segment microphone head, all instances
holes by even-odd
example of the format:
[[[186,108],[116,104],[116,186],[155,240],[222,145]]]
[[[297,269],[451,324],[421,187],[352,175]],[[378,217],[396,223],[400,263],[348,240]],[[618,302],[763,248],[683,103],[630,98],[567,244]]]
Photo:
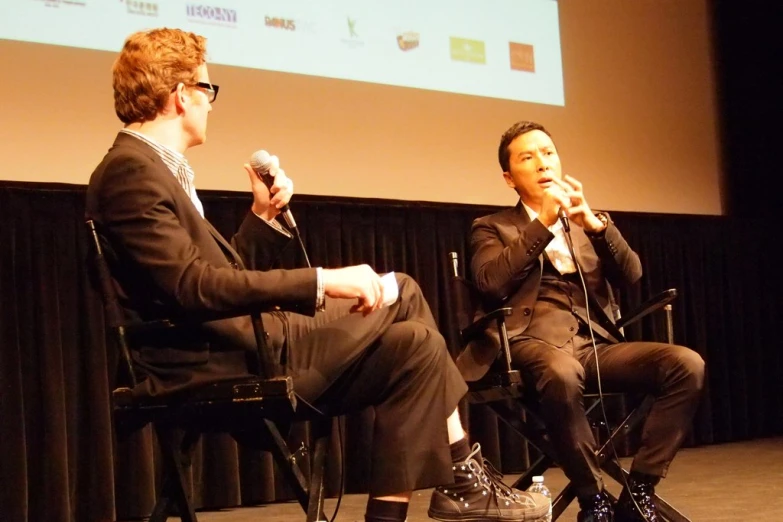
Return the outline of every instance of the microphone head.
[[[266,150],[258,150],[252,154],[249,163],[252,169],[259,174],[267,174],[275,166],[277,166],[277,157],[270,155]]]

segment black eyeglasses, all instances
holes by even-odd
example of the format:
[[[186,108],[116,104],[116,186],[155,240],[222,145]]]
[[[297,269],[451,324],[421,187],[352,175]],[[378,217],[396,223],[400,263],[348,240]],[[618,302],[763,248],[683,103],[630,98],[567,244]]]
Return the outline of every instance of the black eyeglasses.
[[[196,82],[195,86],[203,89],[206,91],[208,102],[212,103],[216,100],[219,90],[219,86],[215,84],[212,84],[204,82]]]
[[[213,103],[216,99],[219,91],[219,86],[215,84],[212,84],[204,82],[197,82],[191,86],[202,88],[206,91],[207,98],[209,103]],[[178,86],[174,86],[171,92],[175,92]]]

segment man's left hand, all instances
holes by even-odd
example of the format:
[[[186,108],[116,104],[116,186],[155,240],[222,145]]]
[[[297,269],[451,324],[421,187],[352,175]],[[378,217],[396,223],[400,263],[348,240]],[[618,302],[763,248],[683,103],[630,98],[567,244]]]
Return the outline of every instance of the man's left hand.
[[[277,164],[269,171],[274,180],[272,185],[269,189],[248,163],[244,167],[248,175],[254,197],[254,201],[252,207],[252,211],[257,215],[269,221],[275,218],[280,213],[280,209],[288,204],[294,192],[294,187],[293,182]]]
[[[584,195],[582,183],[570,176],[564,175],[562,180],[556,180],[566,193],[571,202],[571,206],[566,209],[566,215],[576,224],[581,227],[588,233],[595,234],[600,232],[605,228],[605,224],[599,219],[595,215],[590,208]]]

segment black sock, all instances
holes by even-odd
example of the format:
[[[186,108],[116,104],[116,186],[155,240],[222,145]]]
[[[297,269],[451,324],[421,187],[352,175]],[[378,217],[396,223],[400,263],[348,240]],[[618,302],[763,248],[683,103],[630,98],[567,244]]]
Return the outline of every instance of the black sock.
[[[370,498],[367,505],[365,517],[365,522],[403,522],[407,519],[408,506],[408,502],[390,501],[381,500],[374,498]]]
[[[450,445],[451,454],[452,462],[456,463],[458,462],[462,462],[466,460],[471,451],[468,441],[466,436],[460,440]]]

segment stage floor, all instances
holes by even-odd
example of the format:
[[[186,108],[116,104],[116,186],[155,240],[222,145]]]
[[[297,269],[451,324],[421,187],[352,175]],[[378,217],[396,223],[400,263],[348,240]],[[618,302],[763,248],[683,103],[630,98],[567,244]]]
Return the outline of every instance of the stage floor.
[[[778,522],[783,521],[783,437],[695,448],[683,449],[670,467],[669,476],[658,487],[659,494],[695,522],[738,522],[743,520]],[[277,503],[267,505],[198,513],[199,522],[276,522],[304,520],[304,514],[297,503]],[[344,495],[336,522],[363,522],[367,495]],[[424,490],[414,493],[409,511],[408,522],[431,520],[426,516],[431,490]],[[551,469],[545,475],[545,481],[555,495],[565,484],[565,478],[559,469]],[[577,509],[575,501],[559,520],[569,522],[576,520]],[[332,516],[336,500],[327,499],[325,512],[328,517]],[[615,494],[619,493],[619,486],[612,481],[607,487]],[[506,482],[511,483],[516,477],[507,475]]]

